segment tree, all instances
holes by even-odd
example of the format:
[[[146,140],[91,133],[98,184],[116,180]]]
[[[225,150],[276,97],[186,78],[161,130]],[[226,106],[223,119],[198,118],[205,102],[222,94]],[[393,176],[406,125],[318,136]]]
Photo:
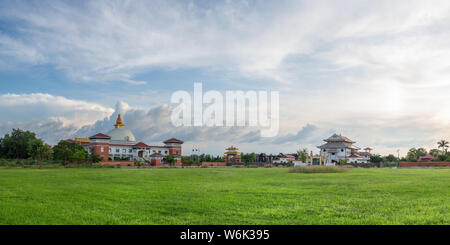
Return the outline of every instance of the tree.
[[[256,161],[256,157],[255,153],[241,153],[241,161],[244,163],[251,163]]]
[[[173,162],[174,164],[176,160],[175,159],[172,155],[169,155],[165,157],[165,162],[171,166],[173,165]]]
[[[440,151],[437,149],[431,149],[429,152],[429,154],[435,157],[438,157],[436,156],[440,155]]]
[[[73,153],[69,158],[70,162],[74,162],[80,164],[78,163],[85,162],[87,160],[87,156],[88,156],[87,152],[83,149],[79,149],[74,152]]]
[[[36,139],[35,133],[28,131],[24,131],[20,129],[13,129],[10,136],[8,133],[4,137],[0,142],[0,148],[1,154],[7,158],[14,158],[25,159],[31,157],[28,153],[28,146],[31,141]]]
[[[104,160],[102,156],[96,153],[93,153],[89,155],[89,161],[92,163],[97,163],[102,161],[103,160]]]
[[[28,153],[34,160],[38,161],[41,169],[42,167],[42,161],[51,159],[52,155],[52,153],[49,145],[45,144],[44,143],[41,139],[34,139],[29,142],[27,149]]]
[[[415,150],[417,151],[415,152],[417,156],[418,157],[427,155],[427,150],[423,148],[419,148]]]
[[[190,165],[194,162],[190,159],[192,158],[188,156],[181,156],[181,162],[184,164]]]
[[[406,159],[407,157],[408,161],[417,161],[420,156],[424,156],[428,154],[427,153],[426,149],[422,148],[411,148],[408,153]]]
[[[448,155],[440,154],[437,156],[437,160],[440,161],[446,161],[448,157],[446,156]]]
[[[78,143],[74,142],[70,142],[63,140],[61,140],[57,145],[53,147],[53,158],[56,160],[61,160],[65,162],[65,163],[69,161],[72,162],[76,160],[80,160],[82,157],[82,153],[78,153],[78,155],[76,156],[72,156],[76,153],[82,151],[84,152],[86,157],[83,159],[86,160],[87,154],[83,147]]]
[[[393,162],[397,161],[397,156],[396,158],[393,154],[389,154],[389,155],[385,157],[386,161],[389,162]]]
[[[384,158],[379,155],[371,155],[370,158],[370,162],[375,163],[379,163],[383,162]]]
[[[303,161],[301,162],[306,162],[308,156],[308,152],[307,148],[304,148],[297,151],[297,159]]]
[[[438,148],[442,148],[442,152],[446,154],[447,154],[447,150],[449,146],[449,142],[445,140],[439,140],[441,141],[437,142],[438,146]]]
[[[411,149],[407,154],[406,159],[407,161],[411,161],[414,162],[418,160],[418,156],[416,155],[415,151],[411,151]]]

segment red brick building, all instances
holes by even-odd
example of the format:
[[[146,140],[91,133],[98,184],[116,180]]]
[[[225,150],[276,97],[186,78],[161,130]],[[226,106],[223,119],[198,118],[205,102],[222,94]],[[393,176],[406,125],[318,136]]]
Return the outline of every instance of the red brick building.
[[[181,166],[182,145],[184,142],[175,138],[171,138],[162,142],[165,144],[160,146],[148,145],[143,142],[136,141],[134,135],[130,130],[126,129],[120,114],[118,114],[115,127],[106,134],[98,133],[87,138],[76,138],[74,141],[81,144],[89,154],[96,153],[103,157],[104,161],[112,160],[131,161],[137,160],[161,166],[166,156],[173,156],[175,159],[175,165]]]

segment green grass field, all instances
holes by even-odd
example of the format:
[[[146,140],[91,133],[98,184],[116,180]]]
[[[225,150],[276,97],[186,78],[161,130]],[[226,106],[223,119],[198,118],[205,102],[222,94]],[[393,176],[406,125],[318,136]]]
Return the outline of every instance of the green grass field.
[[[82,169],[0,169],[0,224],[450,224],[450,169],[352,169],[347,173],[330,173],[308,174],[288,173],[288,169],[266,169],[262,168],[226,169]]]

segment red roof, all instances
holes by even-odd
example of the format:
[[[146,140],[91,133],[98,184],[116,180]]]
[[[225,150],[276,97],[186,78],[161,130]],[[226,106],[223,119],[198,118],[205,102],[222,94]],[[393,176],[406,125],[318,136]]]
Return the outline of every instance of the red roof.
[[[75,142],[75,141],[71,139],[67,139],[66,141],[71,143],[74,142]]]
[[[142,142],[138,142],[138,143],[134,145],[134,147],[149,148],[151,147]]]
[[[167,143],[165,144],[170,143],[176,143],[183,144],[184,142],[175,138],[171,138],[167,140],[162,143]]]
[[[149,156],[154,157],[162,157],[165,156],[159,153],[154,153]]]
[[[424,160],[430,160],[434,159],[434,156],[427,154],[429,155],[421,156],[419,157],[419,161]]]
[[[99,133],[98,133],[90,137],[88,138],[90,139],[110,139],[111,137],[105,134]]]

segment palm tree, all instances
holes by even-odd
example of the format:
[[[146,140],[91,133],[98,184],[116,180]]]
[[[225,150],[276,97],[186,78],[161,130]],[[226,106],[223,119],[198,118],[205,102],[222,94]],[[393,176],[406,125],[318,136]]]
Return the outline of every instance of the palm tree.
[[[443,149],[443,153],[444,151],[446,155],[447,154],[447,150],[449,146],[449,142],[445,140],[441,140],[436,144],[438,144],[438,148],[442,148]]]

